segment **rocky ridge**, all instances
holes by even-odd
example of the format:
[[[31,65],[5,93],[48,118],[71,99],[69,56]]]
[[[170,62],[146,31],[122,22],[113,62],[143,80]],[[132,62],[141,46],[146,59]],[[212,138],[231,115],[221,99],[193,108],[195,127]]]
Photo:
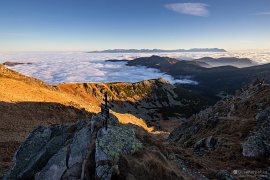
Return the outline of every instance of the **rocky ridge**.
[[[249,174],[249,178],[257,178],[270,177],[269,171],[268,170],[270,162],[269,149],[270,151],[270,116],[269,107],[270,101],[269,97],[270,93],[270,85],[266,84],[262,82],[256,82],[239,90],[235,96],[227,97],[219,101],[213,106],[206,109],[197,114],[194,115],[172,132],[168,138],[168,142],[172,145],[187,149],[191,152],[193,156],[205,162],[206,166],[216,169],[224,170],[225,169],[235,173],[237,170],[256,171],[264,172],[256,175],[252,174]],[[242,174],[234,174],[235,178],[240,178]]]
[[[100,113],[88,121],[81,120],[74,124],[68,125],[55,125],[48,127],[38,127],[30,134],[17,151],[14,157],[15,164],[9,173],[4,179],[33,179],[66,179],[73,178],[80,179],[80,178],[93,176],[99,179],[111,179],[112,174],[117,172],[117,164],[120,154],[132,154],[144,146],[142,144],[138,139],[136,139],[134,131],[119,124],[116,117],[115,118],[112,114],[109,120],[109,125],[107,130],[102,125],[104,118]],[[95,174],[89,174],[94,170],[95,170]],[[94,159],[95,165],[93,166],[92,162]]]
[[[181,100],[178,99],[178,95],[175,91],[175,86],[171,84],[167,81],[163,79],[159,79],[155,80],[148,80],[140,82],[134,83],[87,83],[65,84],[61,84],[56,86],[63,91],[68,92],[81,97],[87,100],[88,98],[97,102],[97,103],[101,103],[103,100],[103,93],[108,91],[108,96],[110,103],[111,109],[116,112],[121,113],[125,113],[132,114],[140,118],[145,120],[148,126],[154,126],[158,127],[158,121],[163,118],[164,113],[160,113],[160,109],[174,107],[178,106],[182,106]],[[181,113],[175,114],[175,118],[179,117],[180,119]]]
[[[48,127],[39,127],[34,130],[21,145],[14,157],[14,165],[4,179],[35,179],[39,180],[50,179],[54,180],[65,179],[103,179],[105,180],[114,179],[194,179],[198,178],[207,179],[199,173],[194,172],[186,166],[184,162],[177,165],[178,161],[170,155],[165,153],[157,146],[149,142],[150,138],[147,132],[142,133],[143,130],[138,127],[127,125],[122,125],[112,113],[110,116],[108,128],[104,127],[104,116],[100,113],[91,118],[89,121],[80,120],[76,123],[68,125],[55,125]]]

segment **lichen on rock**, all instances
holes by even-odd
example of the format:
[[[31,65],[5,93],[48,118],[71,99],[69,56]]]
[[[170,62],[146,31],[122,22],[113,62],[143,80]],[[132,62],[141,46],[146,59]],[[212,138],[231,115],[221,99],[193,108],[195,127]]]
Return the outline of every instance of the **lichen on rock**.
[[[95,156],[96,166],[96,176],[101,179],[110,179],[113,172],[113,170],[118,169],[115,166],[119,158],[120,153],[121,154],[132,154],[137,151],[143,147],[142,143],[135,137],[135,135],[134,131],[123,126],[109,126],[107,130],[105,129],[107,128],[102,128],[98,131],[97,135],[96,146],[96,152]]]
[[[97,145],[101,147],[101,148],[111,159],[115,159],[120,153],[125,154],[132,154],[136,151],[142,147],[142,143],[138,140],[136,139],[134,131],[128,128],[121,126],[122,127],[113,126],[109,126],[107,132],[105,128],[102,128],[98,133],[97,141]]]

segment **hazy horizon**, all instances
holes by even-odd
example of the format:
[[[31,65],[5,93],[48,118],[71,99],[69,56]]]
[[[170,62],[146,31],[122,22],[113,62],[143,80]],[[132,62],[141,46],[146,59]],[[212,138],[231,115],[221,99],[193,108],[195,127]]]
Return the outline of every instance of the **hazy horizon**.
[[[169,50],[186,49],[184,50],[195,49],[210,49],[214,48],[223,49],[227,51],[228,52],[243,52],[247,51],[258,52],[266,51],[264,52],[270,52],[270,48],[258,49],[252,48],[248,49],[228,49],[216,47],[195,47],[193,48],[180,48],[172,49],[154,48],[117,48],[99,49],[95,49],[77,50],[41,50],[3,50],[5,51],[1,50],[0,49],[0,53],[23,53],[40,52],[60,52],[83,52],[100,51],[107,50],[124,49],[124,50],[135,49],[139,50],[146,49],[152,50],[154,49]],[[192,53],[191,51],[190,53]],[[213,53],[215,53],[214,51]]]

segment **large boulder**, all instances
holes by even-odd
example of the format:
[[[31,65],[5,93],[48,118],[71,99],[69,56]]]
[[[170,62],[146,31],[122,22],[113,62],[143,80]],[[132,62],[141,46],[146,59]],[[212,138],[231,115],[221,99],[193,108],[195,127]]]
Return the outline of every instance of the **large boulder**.
[[[53,176],[47,176],[46,173],[53,174],[50,172],[54,172],[55,174],[59,174],[59,169],[64,169],[66,162],[66,157],[70,157],[69,160],[70,167],[78,162],[82,162],[82,159],[85,159],[90,137],[90,128],[85,121],[81,120],[76,123],[69,125],[54,125],[47,127],[39,127],[34,130],[30,134],[22,144],[16,153],[14,157],[15,164],[8,174],[5,177],[5,179],[31,179],[35,177],[39,179],[53,178]],[[58,179],[56,177],[53,179]]]
[[[111,177],[113,173],[117,173],[118,169],[116,165],[120,154],[132,154],[141,148],[142,148],[142,144],[135,136],[135,135],[134,131],[125,127],[121,126],[109,126],[107,130],[104,128],[100,129],[97,134],[96,145],[96,152],[95,156],[96,168],[96,177],[99,179],[111,179]]]
[[[242,152],[243,156],[252,157],[269,157],[270,153],[270,107],[269,107],[264,110],[256,115],[257,126],[256,129],[247,139],[242,145]]]
[[[61,179],[62,175],[66,170],[67,168],[66,163],[66,159],[68,152],[68,148],[62,148],[59,152],[54,155],[48,162],[46,166],[38,173],[36,174],[35,179],[38,180],[46,180]]]
[[[259,129],[263,127],[269,127],[270,121],[270,107],[265,108],[263,111],[262,111],[256,115],[257,127]]]
[[[117,163],[120,155],[130,155],[140,149],[143,145],[135,136],[135,132],[131,129],[122,125],[120,125],[118,120],[115,116],[111,116],[109,120],[109,124],[107,129],[103,126],[104,118],[101,114],[92,117],[91,122],[87,123],[81,120],[76,123],[69,125],[55,125],[48,127],[39,127],[32,132],[23,144],[22,144],[15,157],[15,164],[9,175],[4,178],[9,179],[35,179],[40,180],[77,179],[82,179],[90,173],[98,179],[111,179],[112,175],[120,173]],[[89,163],[92,163],[93,169],[89,168]]]
[[[215,149],[218,142],[219,141],[215,138],[211,136],[210,137],[204,138],[200,140],[195,143],[194,148],[196,150],[206,149],[209,150],[213,150]]]
[[[89,125],[79,130],[81,131],[76,132],[73,138],[72,142],[70,146],[70,152],[68,162],[68,167],[72,167],[73,165],[77,163],[82,163],[84,159],[85,160],[88,153],[89,148],[91,141],[91,129],[90,125]]]
[[[90,149],[91,139],[91,129],[90,125],[87,125],[75,133],[73,137],[72,142],[69,143],[64,147],[50,159],[46,165],[40,172],[36,174],[36,179],[41,180],[47,179],[56,180],[61,179],[61,177],[66,177],[71,176],[80,179],[83,164],[86,159]]]
[[[194,135],[197,133],[200,128],[201,125],[197,124],[194,125],[189,122],[184,122],[177,128],[172,131],[169,136],[168,139],[169,142],[175,142],[181,144],[183,144]]]
[[[28,178],[30,176],[29,172],[38,171],[40,167],[41,166],[35,166],[35,164],[41,164],[37,162],[40,160],[36,158],[37,156],[41,157],[44,153],[44,148],[51,138],[52,131],[50,128],[42,127],[38,127],[28,136],[24,142],[19,148],[14,157],[14,165],[9,173],[5,178],[8,179],[24,178]]]
[[[243,144],[242,147],[242,152],[243,156],[252,157],[257,157],[265,155],[267,153],[267,149],[266,149],[262,139],[261,138],[261,137],[255,134],[249,137],[248,138]]]

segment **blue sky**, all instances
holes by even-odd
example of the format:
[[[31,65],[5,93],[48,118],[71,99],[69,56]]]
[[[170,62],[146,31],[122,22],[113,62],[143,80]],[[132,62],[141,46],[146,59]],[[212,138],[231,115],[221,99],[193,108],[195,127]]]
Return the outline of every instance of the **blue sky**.
[[[183,0],[0,0],[0,51],[58,51],[73,50],[78,51],[108,49],[123,48],[151,48],[172,49],[202,47],[215,47],[229,49],[270,49],[270,0],[203,0],[199,1]]]

